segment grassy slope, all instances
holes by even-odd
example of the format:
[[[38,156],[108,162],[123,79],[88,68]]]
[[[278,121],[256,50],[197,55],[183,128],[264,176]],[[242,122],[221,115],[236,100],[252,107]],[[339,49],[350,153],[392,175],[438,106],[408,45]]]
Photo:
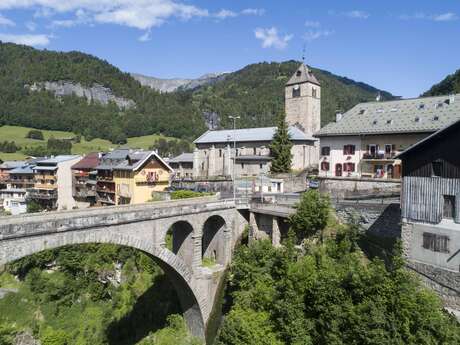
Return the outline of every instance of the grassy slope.
[[[42,130],[44,137],[44,141],[25,138],[25,137],[31,128],[15,126],[2,126],[0,129],[0,141],[13,141],[18,145],[22,147],[29,146],[46,145],[46,140],[53,136],[53,137],[58,139],[63,138],[70,138],[75,136],[75,133],[60,131]],[[73,145],[72,153],[79,154],[84,154],[97,151],[106,151],[118,147],[107,140],[97,139],[87,141],[82,138],[80,143],[74,144]],[[148,149],[153,143],[157,139],[162,137],[161,135],[149,135],[145,136],[129,138],[127,146],[133,148],[139,148]],[[21,152],[19,151],[15,153],[6,153],[0,152],[0,160],[17,160],[24,159],[26,156]],[[168,137],[163,137],[166,139],[173,139]]]

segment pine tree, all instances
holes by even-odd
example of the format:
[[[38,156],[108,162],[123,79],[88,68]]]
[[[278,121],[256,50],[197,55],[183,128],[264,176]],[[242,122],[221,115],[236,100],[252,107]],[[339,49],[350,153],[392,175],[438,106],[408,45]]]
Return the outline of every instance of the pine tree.
[[[285,173],[290,171],[291,169],[292,158],[291,149],[293,145],[290,139],[289,129],[285,118],[285,113],[279,115],[277,123],[278,125],[276,132],[270,145],[270,151],[273,158],[271,164],[271,173]]]

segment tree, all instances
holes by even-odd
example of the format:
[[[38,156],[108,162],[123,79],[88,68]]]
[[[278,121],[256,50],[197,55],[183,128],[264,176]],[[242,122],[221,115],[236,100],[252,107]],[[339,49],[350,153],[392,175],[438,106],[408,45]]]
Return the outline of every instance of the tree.
[[[319,231],[323,230],[327,223],[330,210],[330,204],[329,199],[326,195],[321,195],[318,191],[309,189],[307,192],[303,193],[300,202],[296,206],[296,212],[290,216],[289,221],[292,228],[295,232],[298,238],[301,239],[314,235]]]
[[[286,121],[285,114],[283,114],[278,117],[277,125],[278,124],[276,132],[270,145],[270,151],[273,158],[271,162],[271,173],[285,173],[290,171],[291,169],[292,158],[291,149],[293,145],[290,139],[289,129]]]
[[[27,203],[27,213],[37,213],[42,211],[43,209],[40,204],[33,200]]]
[[[26,136],[26,138],[28,138],[36,140],[44,140],[44,137],[42,131],[38,130],[30,130]]]

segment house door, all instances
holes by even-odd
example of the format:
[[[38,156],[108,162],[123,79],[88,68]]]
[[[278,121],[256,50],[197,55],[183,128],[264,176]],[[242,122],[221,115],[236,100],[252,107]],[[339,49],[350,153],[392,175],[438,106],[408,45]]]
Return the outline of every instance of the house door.
[[[342,164],[336,164],[335,173],[336,176],[342,176]]]
[[[451,219],[454,218],[455,214],[455,196],[448,195],[444,195],[444,203],[443,214],[443,218]]]
[[[401,165],[399,164],[398,164],[394,165],[394,167],[393,178],[397,179],[401,178]]]
[[[390,164],[387,167],[387,178],[391,178],[390,179],[394,178],[394,166]]]

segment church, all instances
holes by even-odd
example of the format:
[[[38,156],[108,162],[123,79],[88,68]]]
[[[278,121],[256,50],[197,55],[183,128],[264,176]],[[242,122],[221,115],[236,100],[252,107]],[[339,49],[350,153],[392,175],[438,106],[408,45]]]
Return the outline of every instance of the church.
[[[230,130],[209,130],[194,141],[196,147],[193,154],[193,178],[211,178],[232,176],[243,177],[256,176],[270,172],[271,159],[269,146],[276,131],[276,127],[265,127]],[[303,62],[285,85],[285,106],[286,120],[289,126],[289,131],[293,145],[292,150],[292,169],[298,171],[318,167],[319,153],[318,139],[313,138],[313,133],[319,131],[321,123],[321,87],[319,82],[308,67]]]

